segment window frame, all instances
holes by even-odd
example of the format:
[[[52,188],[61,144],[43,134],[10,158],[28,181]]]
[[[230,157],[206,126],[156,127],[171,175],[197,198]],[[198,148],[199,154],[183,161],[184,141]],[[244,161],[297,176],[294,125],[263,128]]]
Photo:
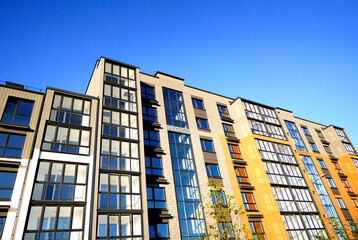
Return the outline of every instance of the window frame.
[[[243,202],[245,210],[246,211],[250,212],[254,211],[258,211],[258,209],[253,192],[241,192],[241,195]],[[248,199],[247,195],[251,197],[251,199]],[[251,201],[252,200],[252,203]]]
[[[5,134],[4,143],[4,144],[0,146],[0,157],[11,158],[20,158],[22,157],[24,145],[25,145],[26,135],[22,134],[13,133],[7,132],[0,132],[0,134]],[[11,144],[9,148],[8,144],[9,146],[9,141],[11,136],[19,136],[23,137],[23,140],[21,148],[17,147],[12,147]],[[5,153],[6,149],[21,150],[20,155],[21,156],[9,155],[5,155]]]
[[[144,105],[142,107],[142,117],[144,121],[154,122],[158,122],[158,120],[157,109],[153,107]],[[155,114],[156,115],[149,115],[149,113],[148,109],[154,110]]]
[[[241,166],[235,166],[234,169],[238,183],[241,184],[250,184],[249,178],[245,167]],[[241,175],[241,173],[239,169],[243,169],[243,171],[245,174],[246,175]],[[245,180],[242,179],[247,179]]]
[[[302,132],[303,130],[304,135],[309,136],[311,136],[309,132],[307,127],[301,126]]]
[[[337,189],[337,187],[335,183],[331,177],[326,177],[327,182],[330,188]]]
[[[165,188],[164,187],[154,186],[146,186],[147,196],[147,208],[150,209],[167,209],[167,201],[165,192]],[[163,191],[163,199],[156,199],[155,189],[159,189]],[[164,207],[156,207],[156,204],[157,202],[164,205]],[[149,189],[151,190],[151,194],[152,198],[150,200],[149,197],[149,193],[148,195]],[[152,202],[153,203],[153,207],[150,207],[150,202]]]
[[[198,109],[205,110],[204,101],[201,99],[197,99],[199,98],[192,97],[192,103],[194,108]],[[202,107],[198,106],[201,105],[197,103],[200,102]]]
[[[317,161],[321,169],[327,169],[327,167],[323,159],[317,159]]]
[[[222,123],[223,128],[224,132],[224,135],[227,137],[231,137],[236,138],[236,136],[234,128],[232,124]],[[231,128],[230,130],[228,129],[228,125],[230,129]],[[231,130],[232,128],[232,132]]]
[[[342,182],[345,188],[348,193],[353,193],[353,190],[350,185],[348,181],[346,180],[348,179],[341,179]]]
[[[228,108],[226,105],[217,104],[217,106],[218,112],[220,117],[229,118],[229,119],[231,118],[229,113]]]
[[[147,146],[159,148],[161,147],[160,140],[160,135],[159,131],[148,129],[143,129],[143,134],[144,146]],[[151,134],[154,133],[155,135],[155,137]]]
[[[34,105],[34,101],[32,100],[14,97],[13,96],[9,96],[7,100],[7,102],[5,106],[1,120],[1,123],[4,123],[16,125],[25,126],[29,127],[31,121],[31,117],[33,112]],[[30,114],[28,114],[18,113],[19,107],[21,103],[22,102],[31,103],[32,105],[31,109]],[[24,124],[14,123],[15,119],[17,115],[28,117],[29,117],[28,124]],[[16,102],[14,112],[7,112],[8,105],[10,100],[15,100]],[[4,122],[4,118],[5,114],[9,114],[13,115],[11,121],[12,122]]]
[[[346,204],[345,204],[343,199],[341,198],[336,198],[337,204],[339,205],[340,209],[347,209],[347,208]]]
[[[311,148],[313,152],[319,152],[316,145],[314,144],[316,143],[310,142],[309,141],[310,148]]]
[[[213,141],[209,139],[205,139],[201,138],[200,140],[201,146],[203,152],[208,152],[215,153],[215,149],[214,146]],[[210,143],[212,150],[208,150],[208,143]]]
[[[221,178],[221,176],[219,166],[218,164],[209,163],[205,163],[206,171],[208,177],[213,178]],[[218,174],[218,176],[214,176],[213,172],[213,168],[211,167],[216,166]]]
[[[243,159],[241,153],[239,145],[237,144],[228,143],[229,153],[230,151],[231,158],[236,159]],[[238,151],[236,152],[234,147],[232,146],[235,146],[236,147]]]
[[[201,130],[210,130],[209,123],[208,124],[208,119],[197,117],[195,118],[196,122],[197,128]],[[206,128],[204,125],[203,127],[203,122],[206,123]]]
[[[143,98],[151,100],[156,100],[155,89],[156,88],[145,83],[141,82],[140,84],[141,94],[141,98]],[[148,94],[148,89],[152,89],[153,90],[153,94],[149,93]]]
[[[1,194],[0,197],[0,201],[9,201],[11,200],[14,188],[17,176],[18,168],[8,168],[4,169],[0,169],[0,173],[4,172],[5,173],[14,173],[14,177],[13,179],[12,186],[10,187],[0,187],[0,191],[3,190],[11,190],[10,198],[1,197]],[[0,231],[0,235],[1,237],[1,233]]]
[[[163,176],[163,168],[162,161],[161,157],[145,156],[145,163],[146,175],[157,176]],[[160,165],[161,165],[159,169],[159,167],[153,167],[153,158],[159,159]],[[159,172],[161,173],[159,174],[153,174],[154,171]],[[149,170],[150,168],[150,172],[149,174]],[[149,163],[148,165],[146,164]]]

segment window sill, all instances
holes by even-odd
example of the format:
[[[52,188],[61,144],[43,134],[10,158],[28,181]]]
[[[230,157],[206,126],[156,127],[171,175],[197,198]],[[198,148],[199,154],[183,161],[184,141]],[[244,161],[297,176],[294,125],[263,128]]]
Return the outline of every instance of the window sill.
[[[35,131],[28,126],[16,125],[17,124],[3,123],[1,121],[0,126],[1,127],[12,129],[20,130],[25,131],[32,132]]]
[[[216,154],[216,152],[214,151],[202,150],[203,152]]]
[[[200,128],[198,126],[198,130],[209,132],[211,132],[211,130],[210,129]]]
[[[194,107],[192,108],[200,110],[205,111],[207,110],[205,109]]]

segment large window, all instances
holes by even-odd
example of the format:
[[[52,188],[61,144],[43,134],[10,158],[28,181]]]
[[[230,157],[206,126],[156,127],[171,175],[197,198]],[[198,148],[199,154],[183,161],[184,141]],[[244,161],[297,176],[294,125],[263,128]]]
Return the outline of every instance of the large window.
[[[323,145],[323,146],[325,150],[328,155],[328,156],[333,157],[333,153],[329,146],[325,145]]]
[[[147,130],[143,130],[144,138],[144,145],[148,146],[159,147],[160,147],[159,132],[157,131]]]
[[[113,64],[107,62],[106,64],[105,62],[105,81],[108,82],[125,86],[129,87],[134,88],[136,87],[135,80],[135,70],[133,69],[129,69],[129,68]]]
[[[297,211],[297,207],[294,201],[294,199],[291,192],[289,188],[274,186],[276,187],[272,187],[273,193],[277,203],[281,212],[295,212]]]
[[[237,179],[238,183],[249,183],[249,180],[245,167],[235,167],[235,172]]]
[[[3,123],[17,124],[18,125],[29,126],[32,111],[33,107],[33,101],[32,101],[21,99],[10,97],[5,108],[1,121]]]
[[[53,121],[70,124],[84,126],[89,126],[90,114],[90,101],[87,101],[70,97],[58,95],[56,93],[53,103],[50,118],[51,121]]]
[[[105,210],[107,209],[112,210],[117,210],[121,209],[126,210],[140,210],[141,208],[140,182],[140,177],[126,174],[112,174],[100,173],[99,182],[99,190],[98,209]]]
[[[356,168],[358,169],[358,159],[352,158],[352,160]]]
[[[58,206],[32,206],[30,209],[28,221],[26,228],[26,232],[23,239],[32,239],[36,240],[49,239],[83,239],[84,215],[85,210],[83,206]]]
[[[0,200],[10,200],[12,195],[14,184],[16,177],[16,171],[8,171],[0,170],[0,180],[1,178],[0,185]],[[15,168],[14,170],[16,170]]]
[[[142,106],[143,121],[144,120],[146,121],[157,122],[157,112],[155,108],[150,107],[146,106]]]
[[[327,168],[323,160],[324,159],[319,159],[317,158],[318,163],[321,169],[327,169]]]
[[[201,146],[203,151],[214,152],[214,149],[212,140],[202,139],[200,139]]]
[[[337,162],[333,162],[333,164],[337,173],[339,174],[343,174],[343,172],[340,167],[338,163]]]
[[[161,158],[155,157],[147,157],[146,155],[145,160],[146,174],[148,175],[152,175],[163,176],[163,174],[162,163]]]
[[[236,137],[233,126],[234,125],[222,123],[223,128],[225,136],[230,137]]]
[[[196,239],[205,234],[204,233],[205,223],[204,224],[203,214],[198,214],[201,210],[200,205],[201,202],[199,188],[196,173],[193,155],[191,148],[190,138],[189,135],[171,132],[168,132],[169,136],[170,150],[171,157],[174,176],[174,180],[176,191],[176,196],[179,214],[181,233],[182,239]]]
[[[258,210],[256,204],[253,193],[249,193],[245,192],[246,193],[241,193],[242,198],[244,203],[245,210],[248,211],[256,211]]]
[[[357,211],[358,211],[358,200],[356,199],[351,199],[354,206]]]
[[[210,177],[220,177],[219,169],[217,164],[211,164],[207,163],[205,164],[206,168],[207,176]]]
[[[141,240],[142,230],[142,219],[141,215],[135,214],[121,214],[120,216],[117,214],[99,214],[97,221],[97,239],[120,239],[132,239]]]
[[[152,99],[150,100],[155,100],[155,91],[154,87],[152,87],[144,83],[141,83],[141,97],[143,98]]]
[[[261,222],[259,221],[249,221],[250,228],[252,233],[252,236],[254,240],[262,240],[266,239],[263,227]]]
[[[209,130],[209,127],[207,119],[200,118],[196,117],[196,123],[198,128],[200,129],[204,129]]]
[[[167,209],[166,208],[165,189],[161,187],[147,187],[147,204],[148,208],[165,209]]]
[[[344,146],[348,154],[352,155],[356,155],[356,153],[351,144],[345,143],[343,143]]]
[[[285,121],[287,127],[292,138],[293,139],[297,150],[303,151],[307,151],[305,146],[297,129],[295,124],[291,122]]]
[[[184,103],[182,93],[172,90],[167,89],[163,89],[164,98],[167,123],[169,125],[175,126],[183,128],[187,128],[187,124],[184,107]]]
[[[136,93],[135,91],[122,88],[105,84],[104,87],[104,93],[103,106],[123,110],[135,112],[137,111],[136,97]]]
[[[108,169],[119,170],[139,172],[138,145],[137,143],[131,143],[123,141],[106,139],[102,139],[101,154],[102,154],[101,159],[101,169]]]
[[[204,105],[202,100],[194,98],[192,98],[192,103],[194,108],[203,109],[204,109]]]
[[[24,143],[25,137],[24,135],[12,134],[8,133],[0,132],[0,156],[3,157],[15,157],[19,158],[21,157]]]
[[[76,129],[51,125],[47,125],[46,131],[42,146],[42,150],[56,151],[61,152],[80,154],[89,154],[90,134],[89,130]]]
[[[149,226],[149,238],[152,239],[169,240],[169,235],[168,224],[166,223],[156,223],[158,224],[150,225]]]
[[[223,117],[230,118],[230,117],[227,106],[219,105],[217,105],[218,111],[220,116]]]
[[[138,131],[137,116],[132,114],[122,113],[116,112],[118,111],[103,110],[103,116],[102,135],[131,139],[138,140]]]
[[[228,142],[228,147],[230,152],[231,158],[238,159],[242,159],[240,151],[239,146],[235,144],[229,144]]]
[[[37,173],[34,188],[32,196],[32,200],[41,201],[71,201],[82,202],[86,201],[87,186],[87,165],[74,164],[70,163],[53,162],[41,161]]]

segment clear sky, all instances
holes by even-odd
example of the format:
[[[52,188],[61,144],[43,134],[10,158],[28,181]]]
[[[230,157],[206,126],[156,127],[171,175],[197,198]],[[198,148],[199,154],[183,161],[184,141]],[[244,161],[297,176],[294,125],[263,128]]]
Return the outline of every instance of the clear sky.
[[[108,57],[140,67],[142,72],[154,74],[157,70],[184,78],[186,84],[234,98],[238,96],[273,106],[292,110],[294,115],[327,125],[331,124],[344,127],[355,146],[358,147],[358,82],[358,1],[354,0],[285,0],[188,1],[184,0],[176,1],[121,1],[15,1],[2,1],[0,8],[0,81],[11,81],[39,88],[50,86],[84,93],[96,60],[101,56]]]

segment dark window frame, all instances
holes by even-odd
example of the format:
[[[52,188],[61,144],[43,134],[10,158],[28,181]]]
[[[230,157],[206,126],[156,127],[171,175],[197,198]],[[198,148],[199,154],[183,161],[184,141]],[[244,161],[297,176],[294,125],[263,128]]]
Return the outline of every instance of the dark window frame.
[[[106,61],[105,65],[104,76],[104,82],[110,83],[114,84],[118,86],[130,88],[135,89],[136,87],[136,73],[135,69],[130,68],[127,66],[125,66]],[[114,67],[118,67],[118,74],[114,74]],[[110,66],[110,70],[109,68],[107,72],[107,64],[111,65]],[[131,74],[133,74],[133,78],[131,78]]]
[[[207,152],[215,152],[215,150],[214,145],[212,140],[206,139],[200,139],[200,140],[202,151]],[[211,148],[208,148],[208,144],[212,145],[211,146]],[[211,149],[213,150],[210,150]]]
[[[218,112],[220,116],[221,117],[230,118],[230,113],[229,115],[228,107],[224,105],[217,104]]]
[[[200,129],[206,130],[210,130],[209,123],[208,124],[208,119],[197,117],[194,119],[196,120],[197,128]],[[206,123],[206,127],[205,124],[202,123]]]
[[[34,102],[35,101],[31,100],[20,98],[9,96],[7,100],[7,103],[4,110],[1,120],[2,123],[6,123],[11,124],[25,126],[29,126],[31,120],[31,116],[33,111]],[[21,103],[21,102],[25,102],[29,104],[32,104],[30,114],[19,113],[19,107]],[[27,117],[29,118],[27,124],[24,124],[14,123],[15,120],[17,115]],[[11,103],[16,103],[15,108],[13,112],[8,112],[10,111],[6,109],[10,106],[9,105],[10,101],[14,101]],[[13,115],[11,121],[12,122],[3,121],[6,119],[4,118],[6,114]]]
[[[145,156],[145,162],[146,174],[148,175],[159,176],[163,176],[163,170],[162,159],[159,157],[153,157]],[[160,167],[154,167],[153,164],[153,159],[159,159],[160,165]],[[154,172],[158,172],[160,174],[154,174]]]
[[[153,122],[157,122],[158,120],[157,113],[157,109],[153,107],[147,106],[142,106],[142,114],[143,120]],[[150,115],[148,110],[154,110],[155,115]]]
[[[156,97],[155,94],[155,87],[153,87],[149,85],[142,82],[141,82],[140,86],[141,90],[141,97],[144,98],[152,100],[156,100],[155,97]],[[153,91],[153,95],[151,92],[148,92],[148,89],[150,89]]]
[[[103,106],[106,108],[121,110],[132,112],[137,112],[137,105],[138,107],[137,100],[137,92],[134,90],[132,90],[108,84],[104,84],[103,97]],[[118,88],[119,93],[118,97],[114,96],[113,92],[113,88]],[[122,98],[122,92],[126,90],[128,94],[126,98]],[[110,89],[110,95],[106,95],[105,88],[107,87],[111,88]],[[131,95],[132,93],[134,97],[131,100]]]
[[[221,178],[220,170],[219,169],[219,165],[217,164],[209,163],[205,163],[206,171],[208,177],[217,178]],[[218,175],[216,177],[214,174],[213,168],[211,167],[216,166],[217,171]]]
[[[138,116],[135,114],[128,113],[115,111],[106,109],[103,109],[103,113],[106,111],[110,113],[109,122],[105,122],[102,118],[102,135],[107,136],[122,138],[123,139],[138,140],[139,136],[138,129]],[[118,122],[119,123],[114,123],[113,120],[113,113],[117,113],[119,117]],[[122,124],[122,120],[123,116],[127,115],[127,120],[128,126]],[[134,117],[135,119],[135,123],[132,127],[132,123],[131,118]],[[125,135],[128,134],[128,136]]]
[[[309,136],[311,136],[309,132],[307,127],[301,126],[302,132],[303,130],[304,135]]]
[[[160,136],[159,131],[153,130],[144,129],[143,132],[144,146],[149,146],[156,147],[160,148]]]
[[[147,205],[148,209],[167,209],[166,199],[165,188],[163,187],[161,187],[147,186]],[[160,189],[163,193],[163,198],[156,198],[155,189]],[[151,191],[151,195],[152,197],[150,200],[148,192]],[[150,203],[153,203],[153,207],[149,206],[152,204]],[[159,205],[157,208],[157,204]]]
[[[192,103],[194,108],[205,110],[204,104],[203,100],[195,98],[192,98]]]
[[[17,174],[18,169],[17,168],[13,168],[13,169],[0,170],[0,173],[14,173],[14,177],[13,179],[12,186],[10,187],[0,187],[0,193],[3,190],[11,190],[11,193],[9,198],[3,197],[2,198],[0,194],[0,200],[3,201],[10,201],[12,197],[13,190],[15,185]],[[1,233],[0,231],[0,235],[1,237]]]
[[[26,135],[21,134],[17,134],[6,132],[0,132],[0,134],[5,134],[4,142],[3,145],[0,145],[0,157],[18,158],[21,158],[23,151],[24,146],[26,137]],[[17,147],[14,147],[10,145],[10,147],[9,148],[9,144],[11,136],[19,136],[23,137],[23,140],[21,148]],[[21,154],[19,155],[9,155],[5,154],[6,149],[20,150],[22,151],[18,152]]]
[[[225,136],[229,137],[233,137],[236,138],[236,136],[233,125],[231,124],[222,123],[223,128]],[[228,128],[229,126],[229,130]]]

